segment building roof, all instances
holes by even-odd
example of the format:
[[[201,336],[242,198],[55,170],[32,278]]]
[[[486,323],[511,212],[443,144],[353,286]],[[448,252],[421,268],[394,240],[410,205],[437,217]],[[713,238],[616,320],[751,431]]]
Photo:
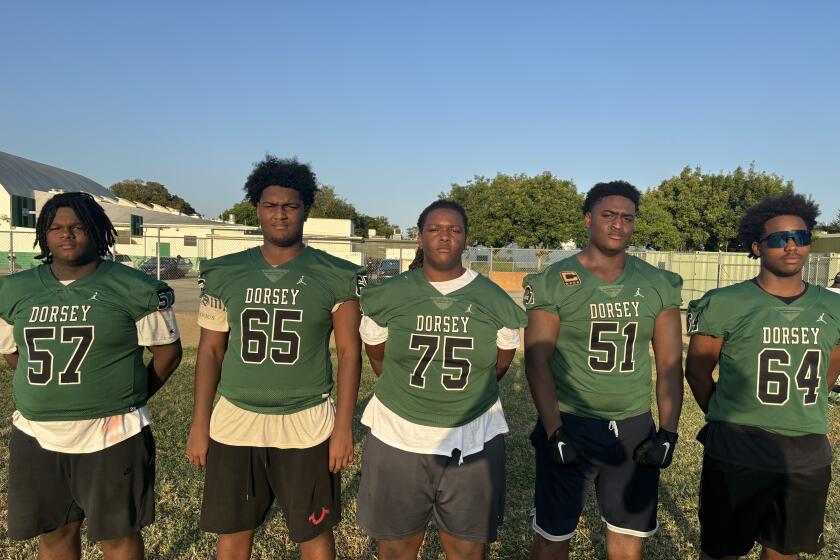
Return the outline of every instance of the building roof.
[[[77,192],[81,191],[116,200],[115,195],[98,183],[88,178],[72,172],[16,156],[0,151],[0,183],[9,194],[34,198],[33,191],[48,191],[52,189],[59,189],[68,192]]]
[[[129,224],[131,214],[143,217],[144,226],[156,225],[222,227],[232,227],[232,224],[224,222],[203,219],[182,214],[160,211],[139,207],[130,206],[119,204],[102,203],[102,206],[108,216],[115,225],[120,225]],[[245,227],[240,225],[239,228]]]

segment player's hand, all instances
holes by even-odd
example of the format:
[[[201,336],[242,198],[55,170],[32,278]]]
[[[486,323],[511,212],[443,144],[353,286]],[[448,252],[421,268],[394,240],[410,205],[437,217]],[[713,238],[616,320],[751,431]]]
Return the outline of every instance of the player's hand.
[[[582,456],[564,430],[560,425],[553,433],[548,441],[551,461],[560,466],[572,466],[581,463]]]
[[[645,466],[655,467],[663,469],[668,467],[672,463],[673,454],[678,438],[678,434],[661,428],[657,432],[654,437],[648,439],[639,444],[634,451],[633,458],[636,463]]]
[[[354,451],[352,429],[334,429],[330,437],[329,450],[329,467],[331,472],[338,473],[343,468],[349,466],[353,459]]]
[[[209,444],[209,427],[199,427],[192,425],[188,438],[186,453],[188,460],[193,464],[201,468],[205,467]]]

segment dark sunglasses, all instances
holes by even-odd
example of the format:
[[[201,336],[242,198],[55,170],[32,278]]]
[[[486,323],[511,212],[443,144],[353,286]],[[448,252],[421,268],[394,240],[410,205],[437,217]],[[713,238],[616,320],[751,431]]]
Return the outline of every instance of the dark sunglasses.
[[[787,244],[788,240],[791,238],[798,247],[809,246],[811,242],[811,233],[807,230],[790,230],[774,232],[759,240],[759,243],[766,242],[768,248],[784,248]]]

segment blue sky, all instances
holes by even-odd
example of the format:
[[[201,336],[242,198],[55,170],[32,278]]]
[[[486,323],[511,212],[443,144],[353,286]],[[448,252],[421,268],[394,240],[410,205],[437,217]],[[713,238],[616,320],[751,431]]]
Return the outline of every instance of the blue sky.
[[[550,172],[574,180],[582,192],[598,181],[622,178],[647,189],[691,164],[716,172],[750,164],[793,180],[799,192],[810,193],[821,204],[823,220],[834,218],[840,205],[837,188],[840,160],[840,43],[835,38],[840,4],[828,2],[488,2],[239,2],[224,3],[4,2],[0,14],[0,150],[79,172],[107,186],[126,177],[160,181],[209,216],[241,200],[241,187],[253,163],[267,152],[311,162],[319,178],[367,214],[384,214],[403,226],[412,225],[421,209],[454,182],[464,183],[475,175]]]

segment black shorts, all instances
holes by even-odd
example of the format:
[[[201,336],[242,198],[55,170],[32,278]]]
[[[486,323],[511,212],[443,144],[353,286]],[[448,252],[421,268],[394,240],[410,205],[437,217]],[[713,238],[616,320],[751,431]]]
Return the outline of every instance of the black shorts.
[[[148,425],[138,434],[103,450],[90,453],[62,453],[43,449],[35,438],[29,436],[13,426],[11,431],[8,490],[9,513],[8,520],[9,538],[16,540],[24,540],[52,531],[70,523],[87,519],[87,534],[90,541],[110,540],[128,536],[154,521],[155,442]]]
[[[361,479],[358,497],[357,521],[365,533],[378,540],[401,540],[425,531],[433,515],[438,528],[458,539],[477,542],[489,543],[496,540],[498,526],[503,522],[505,487],[505,444],[503,435],[499,435],[485,443],[482,451],[461,458],[458,449],[450,456],[415,453],[392,447],[369,433],[363,450]]]
[[[614,422],[561,413],[564,430],[583,456],[581,464],[574,466],[559,466],[550,461],[547,437],[539,420],[530,439],[536,450],[536,470],[533,530],[549,541],[565,541],[573,536],[586,500],[588,482],[594,481],[599,510],[610,531],[641,537],[651,536],[658,530],[657,513],[659,468],[639,466],[632,458],[633,452],[639,443],[655,434],[655,427],[650,411],[637,416]]]
[[[703,462],[698,513],[701,527],[701,549],[712,558],[746,555],[756,542],[786,555],[817,552],[824,547],[823,528],[827,496],[831,477],[830,465],[807,471],[787,473],[765,471],[717,460],[706,455]]]
[[[211,439],[207,457],[200,526],[203,531],[224,534],[256,529],[265,519],[275,499],[284,513],[290,537],[293,541],[299,543],[311,540],[340,521],[340,475],[329,472],[329,440],[307,449],[286,449],[225,445]]]

